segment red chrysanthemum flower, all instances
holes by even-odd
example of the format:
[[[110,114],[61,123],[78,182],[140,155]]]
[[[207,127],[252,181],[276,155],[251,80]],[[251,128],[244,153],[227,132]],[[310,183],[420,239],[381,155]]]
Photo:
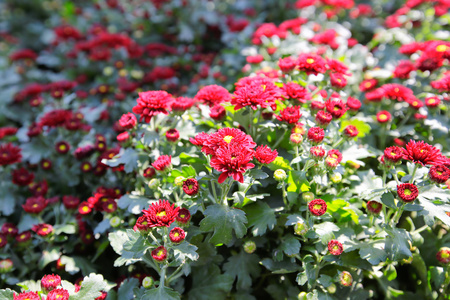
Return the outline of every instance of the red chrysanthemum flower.
[[[359,86],[360,91],[364,92],[372,90],[377,86],[378,82],[376,79],[369,79],[362,81],[360,85]]]
[[[151,167],[149,167],[144,170],[143,175],[146,178],[152,178],[156,173],[155,169]]]
[[[48,293],[47,296],[47,300],[68,300],[70,295],[68,291],[68,290],[61,288],[59,289],[55,289]]]
[[[435,108],[439,106],[441,102],[441,100],[436,96],[431,96],[433,97],[429,97],[425,98],[425,105],[429,108]]]
[[[21,168],[12,171],[12,182],[17,185],[21,186],[25,186],[29,184],[33,181],[34,177],[34,174],[26,169],[25,168]]]
[[[119,124],[125,129],[131,129],[135,127],[137,123],[137,119],[135,115],[129,112],[130,113],[123,114],[119,120]]]
[[[168,130],[165,135],[167,140],[170,142],[175,142],[179,139],[180,135],[178,130],[174,128]]]
[[[31,240],[31,233],[28,231],[26,231],[19,234],[15,237],[16,242],[20,244],[18,245],[23,245],[27,243],[27,242]]]
[[[450,248],[446,247],[442,247],[437,253],[436,255],[436,259],[441,263],[445,265],[446,265],[450,264]]]
[[[418,141],[410,140],[403,150],[403,159],[411,161],[414,163],[418,163],[423,166],[428,165],[435,165],[441,163],[442,159],[442,155],[440,150],[422,141]]]
[[[221,105],[214,105],[210,110],[210,117],[215,120],[218,121],[222,120],[226,115],[226,111],[224,107]]]
[[[329,70],[336,73],[340,73],[340,74],[348,76],[352,74],[348,71],[349,69],[346,65],[339,61],[334,59],[327,59],[327,66]]]
[[[326,167],[332,169],[338,166],[338,165],[342,160],[342,155],[339,150],[335,149],[331,149],[333,150],[329,150],[327,156],[325,160],[325,163]]]
[[[313,54],[301,54],[298,59],[297,62],[297,68],[301,71],[305,71],[308,75],[311,74],[317,75],[319,73],[324,73],[326,70],[326,61],[321,57],[317,55]]]
[[[47,224],[39,224],[35,225],[32,225],[34,226],[30,229],[40,236],[46,236],[52,233],[53,232],[53,228],[51,225]]]
[[[276,118],[280,121],[286,122],[290,124],[294,124],[297,123],[302,115],[300,111],[300,108],[296,106],[292,107],[287,107],[281,111],[279,117],[277,114]]]
[[[52,127],[62,126],[67,122],[65,121],[72,118],[72,112],[68,110],[59,109],[55,110],[54,110],[47,113],[40,119],[39,124],[40,128],[41,127],[45,126]]]
[[[154,260],[155,260],[158,262],[162,262],[166,260],[167,256],[167,251],[165,247],[164,246],[160,246],[158,247],[152,251],[151,250],[151,254]]]
[[[313,100],[312,102],[311,100],[311,110],[316,111],[321,110],[325,108],[325,103],[324,103],[320,101]]]
[[[319,110],[316,115],[315,120],[319,125],[325,127],[332,121],[333,117],[331,114],[325,111],[321,110]]]
[[[402,200],[407,203],[414,201],[418,196],[419,192],[419,191],[416,185],[409,183],[402,183],[404,184],[397,185],[397,193],[401,200]]]
[[[365,96],[366,96],[367,100],[371,102],[381,102],[384,96],[385,96],[385,92],[384,89],[380,88],[377,88],[377,89],[367,92]]]
[[[308,203],[308,208],[311,213],[316,216],[321,216],[325,213],[327,209],[327,205],[325,201],[322,199],[314,199]]]
[[[50,160],[46,159],[42,159],[40,163],[41,168],[44,170],[50,170],[52,167],[52,162]]]
[[[328,113],[329,113],[334,117],[332,118],[337,119],[343,116],[347,110],[346,105],[341,99],[335,99],[337,98],[331,99],[331,98],[325,102],[325,106]]]
[[[307,89],[296,83],[292,82],[289,82],[284,84],[282,88],[288,98],[297,100],[301,103],[306,103],[308,99],[309,100],[311,99],[311,95],[308,91]]]
[[[202,132],[198,134],[193,138],[190,138],[189,140],[192,144],[196,146],[203,147],[204,143],[209,139],[210,135],[204,132]]]
[[[43,291],[48,292],[57,288],[61,283],[61,277],[58,275],[50,274],[52,275],[44,275],[41,280],[41,287]]]
[[[352,97],[348,97],[347,102],[346,104],[349,109],[349,110],[353,111],[357,111],[359,110],[361,106],[361,102],[357,99]]]
[[[152,165],[156,170],[160,171],[164,171],[171,168],[172,164],[171,163],[171,156],[169,155],[162,155],[158,157],[156,161],[152,163]]]
[[[224,87],[216,85],[210,85],[204,87],[199,90],[194,98],[195,100],[203,103],[212,107],[223,102],[230,102],[231,100],[231,96],[228,91]]]
[[[208,136],[203,143],[202,152],[209,155],[216,155],[216,150],[221,147],[225,147],[232,142],[237,144],[241,144],[243,147],[251,149],[255,147],[256,145],[251,136],[246,134],[239,129],[235,128],[227,128],[229,127],[220,129],[216,132]]]
[[[343,74],[339,73],[331,73],[330,76],[330,82],[333,87],[340,89],[344,88],[347,84],[347,80],[346,78]]]
[[[88,202],[87,201],[82,201],[78,207],[78,213],[81,215],[86,215],[91,213],[92,211],[93,206]]]
[[[411,72],[415,70],[415,66],[411,61],[407,60],[402,60],[398,62],[400,63],[399,64],[395,69],[393,73],[394,77],[397,78],[404,79],[408,79],[410,75]]]
[[[248,79],[242,82],[238,82],[237,84],[236,90],[231,100],[231,104],[235,105],[234,110],[238,110],[249,105],[253,110],[257,110],[259,105],[262,109],[263,108],[271,107],[272,109],[276,109],[276,105],[275,101],[278,99],[284,98],[284,92],[279,88],[270,80],[266,78],[260,77],[248,77]]]
[[[26,200],[25,204],[22,205],[23,209],[28,213],[35,214],[37,214],[44,210],[47,206],[48,205],[48,201],[43,197],[41,196],[37,196],[39,197],[31,197]]]
[[[388,99],[400,101],[405,101],[410,98],[414,97],[413,91],[410,89],[400,84],[385,84],[379,88],[384,91],[384,97],[388,98]]]
[[[343,250],[343,245],[338,241],[336,240],[332,240],[328,242],[328,250],[330,253],[331,254],[336,256],[342,254]]]
[[[353,125],[349,125],[345,127],[343,132],[345,136],[349,138],[353,138],[357,136],[359,133],[358,129]]]
[[[278,62],[278,65],[281,71],[285,73],[288,73],[294,70],[297,64],[296,65],[296,60],[291,57],[288,57],[284,58],[280,58]]]
[[[70,149],[70,144],[65,141],[61,141],[57,143],[56,142],[55,149],[56,151],[61,154],[67,154]]]
[[[145,122],[149,123],[152,117],[160,113],[167,114],[171,108],[171,104],[173,100],[172,96],[168,93],[164,91],[148,91],[139,93],[139,97],[137,100],[137,105],[131,110],[135,113],[140,115],[140,121],[145,120]]]
[[[217,149],[215,153],[215,156],[211,158],[210,166],[220,172],[222,172],[218,179],[218,183],[222,183],[230,176],[235,180],[243,183],[244,179],[243,175],[247,169],[253,168],[255,165],[249,162],[254,158],[255,151],[244,144],[240,143],[236,140],[224,146]]]
[[[66,209],[76,209],[78,206],[80,202],[80,199],[77,197],[69,195],[65,195],[67,196],[63,196],[62,200],[64,205]]]
[[[410,105],[408,106],[414,109],[417,110],[424,106],[424,103],[418,99],[414,97],[410,97],[412,98],[409,98],[405,101]]]
[[[391,114],[387,111],[381,111],[376,114],[377,121],[380,123],[385,123],[390,121],[391,119]]]
[[[182,228],[176,227],[170,231],[169,236],[170,239],[172,243],[178,244],[184,241],[186,235],[184,230]]]
[[[144,216],[141,216],[137,219],[134,228],[133,226],[134,231],[138,231],[144,233],[146,233],[150,231],[151,227],[150,225],[151,223],[147,215],[142,215]]]
[[[185,97],[177,97],[179,98],[175,98],[171,105],[172,111],[177,112],[184,112],[194,106],[195,102],[195,100],[191,98]]]
[[[256,148],[255,157],[259,163],[264,164],[269,164],[275,160],[278,155],[278,153],[276,149],[275,150],[271,150],[268,146],[264,145],[261,145]]]
[[[393,146],[386,148],[384,151],[384,159],[386,163],[391,162],[389,163],[395,164],[399,162],[403,157],[403,149],[397,146]]]
[[[179,208],[174,206],[175,205],[170,205],[169,201],[165,200],[158,200],[160,201],[149,206],[148,210],[143,210],[144,215],[146,215],[150,223],[149,227],[169,227],[170,225],[175,219],[178,214]]]
[[[435,165],[431,167],[429,171],[429,177],[431,181],[438,183],[443,183],[447,181],[450,177],[450,169],[443,165]]]
[[[448,74],[439,80],[435,81],[433,81],[430,83],[433,88],[439,90],[439,91],[448,92],[450,91],[450,74]]]
[[[8,241],[6,236],[2,234],[0,234],[0,249],[6,246]]]
[[[31,292],[23,292],[19,294],[14,294],[13,299],[16,300],[40,300],[40,297],[38,293],[30,291]]]
[[[376,201],[369,201],[367,204],[367,210],[372,213],[375,214],[379,214],[381,212],[382,208],[382,204]]]
[[[21,148],[17,147],[10,143],[6,144],[0,145],[0,166],[3,165],[8,165],[20,162],[22,157],[21,152]]]
[[[292,133],[291,132],[290,138],[290,142],[295,145],[301,144],[303,141],[303,135],[299,133],[294,133],[296,132]]]
[[[184,181],[182,186],[183,190],[187,195],[192,196],[197,194],[199,190],[198,181],[194,178],[189,178]]]
[[[184,208],[180,208],[177,216],[176,217],[176,222],[181,225],[185,225],[189,223],[191,216],[191,215],[188,209]]]
[[[6,136],[16,135],[15,134],[17,133],[18,129],[19,128],[13,127],[1,127],[0,130],[0,139],[2,139]]]
[[[4,223],[1,228],[1,233],[7,236],[14,237],[18,234],[18,228],[12,223]]]
[[[319,127],[313,127],[308,130],[308,140],[314,144],[316,144],[322,142],[325,136],[325,133],[323,129]]]
[[[310,154],[313,159],[317,161],[318,161],[322,160],[325,155],[325,151],[322,147],[318,146],[314,146],[310,148]]]

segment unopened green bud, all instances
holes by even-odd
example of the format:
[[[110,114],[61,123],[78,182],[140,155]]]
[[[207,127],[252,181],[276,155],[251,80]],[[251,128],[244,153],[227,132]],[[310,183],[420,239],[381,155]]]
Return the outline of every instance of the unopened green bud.
[[[301,236],[307,233],[308,229],[308,227],[306,223],[302,221],[300,221],[296,223],[294,227],[294,231],[296,235],[300,235]]]
[[[0,273],[7,273],[11,271],[12,271],[13,267],[13,261],[10,259],[3,259],[5,260],[0,260]]]
[[[340,173],[337,172],[333,173],[330,177],[331,181],[334,183],[338,183],[342,181],[342,175]]]
[[[298,300],[307,300],[307,293],[305,292],[300,292],[298,295]]]
[[[336,291],[336,286],[333,282],[327,289],[327,290],[330,294],[334,294]]]
[[[119,226],[120,225],[122,221],[120,217],[116,216],[110,219],[110,223],[111,227],[115,228]]]
[[[344,271],[340,273],[339,278],[341,285],[348,287],[352,285],[353,281],[352,275],[348,271]]]
[[[151,288],[152,287],[154,283],[154,279],[150,276],[148,276],[144,278],[142,282],[142,286],[147,289]]]
[[[183,184],[183,182],[187,179],[182,176],[179,176],[175,178],[174,183],[177,187],[181,187]]]
[[[305,201],[309,202],[315,199],[315,197],[314,193],[310,192],[304,192],[302,196],[304,200],[307,200]]]
[[[245,252],[250,254],[253,253],[256,249],[256,245],[254,241],[248,240],[250,241],[246,241],[243,246]]]
[[[160,183],[159,179],[155,178],[154,178],[150,180],[148,184],[149,188],[152,189],[157,189],[159,187]]]
[[[114,70],[112,67],[108,66],[107,68],[106,66],[103,70],[103,74],[106,76],[111,76],[113,74]]]
[[[287,177],[287,176],[286,172],[282,169],[278,169],[274,172],[274,176],[273,174],[275,180],[280,182],[285,180]]]

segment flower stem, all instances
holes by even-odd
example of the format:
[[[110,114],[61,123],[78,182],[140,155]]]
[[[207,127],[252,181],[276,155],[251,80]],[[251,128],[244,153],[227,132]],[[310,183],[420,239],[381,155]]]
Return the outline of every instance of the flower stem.
[[[284,138],[285,133],[284,133],[280,135],[280,137],[272,147],[272,149],[276,149],[277,146],[281,143]]]
[[[409,182],[409,183],[413,183],[416,172],[419,166],[419,164],[415,164],[415,166]]]
[[[161,267],[160,278],[160,286],[164,287],[165,283],[165,277],[167,266],[168,265],[164,265]]]
[[[403,212],[404,206],[406,204],[402,203],[402,205],[397,212],[393,219],[393,223],[392,224],[394,225],[398,223],[400,219]]]
[[[333,144],[332,147],[334,149],[338,147],[339,145],[343,143],[345,139],[342,137],[338,140],[338,141]]]
[[[295,146],[296,154],[295,158],[298,158],[299,156],[299,146],[297,145]],[[298,160],[296,164],[297,166],[297,170],[300,171],[300,164]]]

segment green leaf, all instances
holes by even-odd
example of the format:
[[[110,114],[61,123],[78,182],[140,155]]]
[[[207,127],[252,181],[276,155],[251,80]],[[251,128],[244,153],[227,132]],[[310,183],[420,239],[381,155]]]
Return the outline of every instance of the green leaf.
[[[80,289],[77,293],[70,296],[68,300],[79,300],[94,299],[102,295],[101,291],[106,289],[107,286],[104,280],[102,275],[96,274],[91,274],[88,276],[84,277]]]
[[[342,163],[345,163],[349,161],[356,163],[362,166],[365,166],[365,163],[359,159],[362,159],[370,157],[375,157],[376,155],[365,148],[362,148],[355,144],[342,151]]]
[[[296,282],[298,283],[298,285],[302,286],[308,281],[308,277],[307,276],[306,271],[304,271],[297,274]]]
[[[377,265],[381,262],[382,262],[386,261],[387,255],[384,249],[384,244],[386,244],[382,241],[380,241],[376,243],[362,243],[360,246],[359,255],[360,253],[361,258],[366,259],[370,263],[373,265]]]
[[[132,229],[127,229],[126,231],[128,238],[126,242],[124,243],[123,248],[126,251],[131,252],[133,253],[132,258],[137,258],[135,259],[141,258],[149,247],[150,246],[147,241],[139,232],[135,231]]]
[[[260,263],[266,268],[270,271],[275,274],[280,274],[296,272],[300,270],[300,266],[296,264],[293,264],[291,260],[285,258],[284,260],[280,261],[275,261],[269,258],[264,258]]]
[[[167,287],[164,287],[160,286],[160,287],[146,291],[142,297],[139,299],[144,300],[179,300],[180,298],[180,294],[172,289]]]
[[[323,244],[327,244],[330,240],[334,238],[334,236],[333,232],[338,231],[339,231],[339,227],[335,224],[331,222],[322,222],[324,223],[316,224],[314,225],[314,229],[317,235],[320,237]]]
[[[198,253],[196,252],[198,248],[194,245],[190,244],[186,241],[184,241],[184,242],[178,245],[173,246],[175,259],[181,262],[186,262],[186,259],[190,259],[192,261],[196,261],[199,257]]]
[[[410,250],[410,246],[408,242],[411,241],[412,243],[412,239],[409,233],[405,229],[392,227],[388,226],[385,226],[385,231],[390,235],[385,238],[385,249],[389,256],[390,260],[397,260],[410,257],[412,254]]]
[[[250,288],[252,284],[252,280],[251,277],[256,278],[259,276],[260,272],[259,261],[259,257],[254,254],[249,254],[242,251],[239,254],[229,257],[223,268],[225,273],[233,277],[233,281],[237,277],[237,288],[245,290]]]
[[[242,210],[230,208],[226,206],[216,204],[214,205],[208,206],[204,213],[205,217],[200,223],[200,230],[205,231],[203,232],[213,231],[213,234],[209,241],[210,242],[215,245],[222,244],[228,244],[232,239],[233,230],[237,238],[242,238],[247,230],[245,223],[247,223],[247,219],[244,212]]]
[[[446,277],[444,268],[440,267],[430,266],[428,273],[428,280],[431,285],[432,283],[435,289],[439,289],[441,287],[445,280],[445,276]]]
[[[273,171],[277,170],[278,169],[284,169],[285,171],[293,169],[290,166],[290,162],[286,159],[281,156],[278,156],[274,161],[267,166],[267,167]]]
[[[204,266],[200,268],[194,268],[192,277],[193,281],[192,287],[188,294],[188,299],[195,300],[209,300],[213,299],[216,300],[227,299],[227,293],[231,290],[234,280],[234,278],[228,274],[221,274],[220,270],[218,266],[214,264],[209,264],[208,266]]]
[[[76,231],[76,229],[74,225],[70,224],[65,224],[63,225],[56,225],[53,227],[55,236],[56,235],[58,235],[62,233],[69,234],[74,234]]]
[[[116,167],[123,164],[125,172],[128,173],[132,172],[137,166],[138,164],[139,153],[133,149],[131,148],[127,148],[126,150],[122,151],[117,155],[111,159],[109,160],[103,159],[102,162],[103,163],[111,167]]]
[[[130,239],[126,232],[122,230],[117,230],[119,231],[109,233],[108,238],[110,242],[112,247],[117,254],[121,255],[121,257],[117,258],[115,262],[114,261],[114,266],[118,267],[119,266],[132,264],[138,261],[142,260],[142,251],[137,253],[128,251],[124,249],[124,244],[131,240]],[[126,244],[131,247],[130,243]],[[132,229],[127,229],[132,231]],[[136,257],[140,255],[140,257]]]
[[[44,250],[42,251],[42,255],[38,263],[38,267],[42,270],[45,266],[54,261],[58,260],[60,257],[60,251],[56,248],[51,248],[50,251],[46,250]]]
[[[117,299],[124,300],[130,300],[134,299],[134,294],[133,292],[134,288],[138,287],[140,281],[136,278],[129,278],[124,281],[123,281],[118,290]]]
[[[37,292],[41,291],[41,286],[40,281],[28,280],[24,281],[16,284],[21,287],[23,291],[32,291]]]
[[[252,228],[252,234],[255,236],[260,236],[266,233],[267,229],[272,230],[276,224],[276,219],[275,215],[274,210],[269,207],[266,203],[262,202],[256,202],[256,203],[249,205],[244,208],[248,218],[248,226]]]
[[[14,211],[15,206],[16,202],[14,192],[16,191],[16,187],[12,184],[3,181],[3,182],[0,183],[0,190],[2,191],[0,195],[0,211],[2,215],[7,216],[11,215]]]
[[[419,195],[430,200],[440,200],[445,202],[449,202],[450,200],[450,193],[448,189],[442,189],[433,185],[427,185],[429,186],[421,187],[419,190]]]
[[[123,209],[127,209],[129,212],[137,215],[142,213],[142,210],[152,203],[152,201],[145,197],[140,195],[132,194],[125,194],[119,199],[117,203],[119,208]]]
[[[0,290],[0,299],[9,300],[13,300],[14,298],[14,291],[9,289],[4,289]]]
[[[419,194],[418,199],[420,204],[423,208],[423,210],[418,212],[418,215],[423,215],[426,223],[430,226],[434,225],[434,218],[438,218],[439,219],[448,226],[450,226],[450,217],[446,214],[444,209],[443,209],[442,205],[437,205],[423,196]]]
[[[388,281],[391,281],[397,278],[397,272],[395,267],[391,264],[385,269],[384,274],[384,275]]]
[[[268,174],[259,169],[251,169],[248,173],[249,176],[254,178],[255,179],[260,180],[268,178],[269,176]]]
[[[309,183],[307,179],[306,178],[306,172],[304,171],[290,171],[288,174],[288,179],[287,184],[288,182],[287,192],[292,192],[299,193],[305,190],[303,189],[309,190]]]
[[[283,251],[286,255],[291,256],[300,252],[301,245],[297,238],[293,236],[288,234],[282,240],[279,249]]]
[[[391,192],[387,191],[388,192],[383,193],[381,197],[381,202],[385,205],[390,208],[397,209],[394,199],[394,197]]]

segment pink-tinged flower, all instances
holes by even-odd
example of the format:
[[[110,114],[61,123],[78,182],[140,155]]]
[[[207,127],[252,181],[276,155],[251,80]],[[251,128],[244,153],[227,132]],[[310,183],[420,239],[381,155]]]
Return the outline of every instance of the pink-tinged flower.
[[[227,90],[223,87],[216,85],[210,85],[202,88],[198,91],[194,99],[197,101],[201,102],[212,107],[223,102],[230,102],[231,100],[231,96]]]
[[[394,77],[397,78],[404,79],[408,79],[410,75],[411,72],[415,70],[415,66],[411,61],[407,60],[402,60],[398,62],[400,63],[399,64],[395,69],[393,73]]]
[[[0,232],[5,235],[9,237],[13,237],[17,236],[18,232],[18,228],[12,223],[4,223],[1,228]]]
[[[278,153],[276,149],[272,150],[267,146],[265,145],[261,145],[256,148],[255,157],[259,163],[264,164],[269,164],[275,160],[278,155]]]
[[[322,142],[325,136],[325,133],[323,129],[319,127],[313,127],[308,130],[308,139],[311,143],[316,144]]]
[[[180,225],[186,225],[189,223],[191,216],[191,215],[188,209],[184,208],[180,208],[176,217],[176,222]]]
[[[450,90],[450,74],[448,74],[439,80],[435,81],[433,81],[430,83],[433,88],[443,92],[449,92]]]
[[[330,76],[330,82],[333,87],[340,89],[344,88],[347,84],[347,80],[346,78],[343,74],[339,73],[331,73]]]
[[[171,223],[175,221],[176,216],[178,215],[179,207],[175,208],[174,204],[170,205],[169,201],[165,200],[159,200],[159,202],[151,204],[147,210],[143,210],[144,215],[147,216],[149,223],[149,227],[169,227]]]
[[[38,56],[37,53],[30,49],[22,49],[14,52],[9,56],[9,59],[12,61],[24,60],[28,60],[35,61],[36,60]]]
[[[25,186],[29,184],[33,181],[34,177],[34,174],[26,169],[25,168],[21,168],[12,171],[12,182],[17,185],[21,186]]]
[[[189,178],[184,181],[182,186],[183,190],[187,195],[192,196],[197,194],[199,190],[198,181],[194,178]]]
[[[218,179],[218,183],[222,183],[230,176],[235,180],[243,184],[244,180],[243,175],[247,169],[253,168],[255,165],[249,162],[254,158],[255,151],[251,149],[244,144],[238,142],[238,141],[234,141],[226,145],[217,149],[215,153],[215,156],[211,158],[210,164],[216,171],[222,172]]]
[[[123,114],[119,120],[119,124],[125,129],[131,129],[135,127],[137,123],[137,119],[135,115],[129,112],[130,113]]]
[[[0,274],[4,274],[12,271],[14,266],[14,264],[12,260],[10,259],[3,259],[1,260],[0,261]]]
[[[318,146],[314,146],[310,148],[310,154],[313,159],[317,161],[318,161],[322,160],[325,155],[325,151],[322,147]]]
[[[172,229],[169,234],[169,237],[172,243],[178,244],[184,241],[186,235],[184,230],[183,229],[179,227],[176,227]]]
[[[447,181],[450,177],[450,169],[443,165],[435,165],[431,167],[429,171],[429,177],[431,181],[438,183],[443,183]]]
[[[419,191],[416,185],[409,183],[402,183],[404,184],[397,185],[397,193],[401,200],[407,203],[414,201],[418,196],[419,195]]]
[[[330,113],[326,112],[327,111],[319,110],[316,115],[315,120],[318,124],[324,127],[325,127],[332,121],[333,117]]]
[[[241,144],[244,148],[254,148],[256,145],[251,136],[246,134],[239,129],[235,128],[227,128],[229,127],[220,129],[216,132],[208,136],[208,138],[203,142],[203,146],[201,151],[208,155],[216,155],[216,150],[221,147],[225,147],[232,142],[237,144]]]
[[[259,54],[257,55],[251,56],[247,56],[246,59],[247,63],[253,64],[257,64],[261,63],[264,59],[263,55]]]
[[[171,104],[173,100],[172,96],[168,93],[164,91],[148,91],[139,93],[139,97],[137,100],[137,105],[131,110],[135,113],[140,115],[140,121],[145,120],[145,122],[149,123],[152,117],[160,113],[167,114],[171,108]]]
[[[292,107],[287,107],[281,111],[279,117],[277,114],[276,118],[280,121],[286,122],[290,124],[294,124],[297,123],[302,115],[300,111],[300,108],[296,106]]]
[[[44,210],[47,206],[48,205],[48,201],[43,197],[41,196],[37,196],[39,197],[31,197],[26,200],[25,204],[22,205],[23,209],[28,213],[35,214],[37,214]]]
[[[21,152],[21,148],[17,147],[10,143],[6,144],[0,145],[0,166],[4,165],[8,165],[20,162],[22,157]]]
[[[40,300],[39,294],[37,292],[33,292],[32,291],[28,292],[23,292],[19,294],[14,294],[13,299],[16,300]]]
[[[296,60],[291,57],[287,57],[285,58],[280,58],[278,62],[278,65],[281,71],[285,73],[288,73],[294,70],[296,66]]]
[[[347,271],[342,271],[339,276],[339,279],[342,286],[348,287],[352,285],[353,281],[353,279],[351,273]]]
[[[298,145],[302,143],[303,141],[303,135],[299,133],[294,133],[296,132],[292,133],[291,132],[290,138],[290,142],[295,145]]]
[[[327,209],[327,205],[325,201],[322,199],[314,199],[308,203],[308,208],[311,213],[316,216],[321,216],[325,213]]]
[[[411,43],[402,45],[399,49],[399,53],[401,53],[407,55],[411,55],[423,49],[423,43],[413,42]]]
[[[166,260],[167,258],[167,251],[165,247],[164,246],[160,246],[155,249],[151,251],[151,254],[154,260],[158,262],[162,262]]]
[[[360,85],[359,86],[360,91],[364,92],[373,90],[377,85],[378,83],[379,82],[375,79],[368,79],[363,81],[362,81]]]
[[[408,98],[406,101],[412,109],[418,110],[419,109],[424,106],[424,103],[418,99],[413,97],[412,98]]]
[[[393,146],[386,148],[384,151],[384,159],[386,163],[397,164],[403,157],[403,149],[397,146]]]
[[[376,115],[377,121],[380,123],[385,123],[390,121],[391,119],[391,114],[387,111],[383,111],[385,110],[378,112]]]
[[[436,165],[441,163],[443,158],[442,154],[441,154],[440,150],[422,141],[418,141],[410,140],[403,150],[403,159],[411,161],[414,163],[418,163],[423,166],[428,165]]]
[[[357,111],[359,110],[361,106],[361,102],[357,99],[352,97],[348,97],[346,104],[349,110],[353,111]]]
[[[117,138],[117,141],[122,143],[127,141],[130,137],[130,136],[129,132],[125,131],[126,132],[123,132],[117,135],[116,140]]]
[[[289,82],[284,84],[282,88],[285,93],[287,98],[295,99],[299,101],[301,103],[305,103],[308,102],[306,101],[311,99],[311,95],[306,88],[303,87],[296,83],[292,82]]]
[[[367,210],[372,213],[377,215],[381,212],[382,208],[382,204],[376,201],[369,201],[367,204]]]
[[[311,101],[311,110],[316,111],[321,110],[325,108],[325,103],[318,101],[315,100]]]
[[[400,102],[405,101],[409,99],[414,97],[413,91],[410,89],[400,84],[394,84],[385,84],[380,87],[384,92],[384,97],[385,97],[392,100],[396,100]]]
[[[325,106],[328,113],[329,113],[334,117],[332,118],[337,119],[343,116],[347,110],[346,105],[341,99],[337,99],[335,98],[333,99],[331,98],[325,102]]]
[[[174,128],[168,130],[165,135],[167,140],[170,142],[175,142],[179,139],[180,135],[178,130]]]
[[[37,235],[42,236],[46,236],[52,233],[53,232],[53,228],[51,225],[47,224],[39,224],[35,225],[32,225],[34,226],[30,229],[35,232],[36,232]]]
[[[44,275],[41,280],[41,287],[43,291],[48,292],[53,290],[57,288],[61,283],[61,277],[58,275],[50,274],[52,275]]]
[[[87,201],[82,201],[78,207],[78,213],[81,215],[86,215],[91,213],[92,211],[93,206],[88,202]]]
[[[191,98],[185,97],[177,97],[179,98],[175,98],[171,105],[172,111],[177,112],[184,112],[194,106],[195,102],[195,100]]]
[[[226,111],[224,107],[221,105],[214,105],[210,110],[210,117],[215,120],[218,121],[222,120],[226,115]]]
[[[383,98],[384,96],[385,98],[385,91],[381,88],[377,88],[377,89],[367,92],[365,95],[368,101],[373,102],[381,102]]]
[[[341,62],[337,60],[333,59],[327,59],[327,66],[329,70],[336,73],[340,73],[340,74],[348,76],[352,74],[347,70],[349,70],[347,66]]]
[[[151,167],[149,167],[144,170],[143,175],[146,178],[152,178],[156,173],[155,169]]]
[[[202,132],[198,134],[193,138],[190,138],[189,140],[192,144],[196,146],[203,147],[204,143],[209,139],[209,134]]]
[[[436,259],[441,263],[445,265],[446,265],[450,264],[450,248],[446,247],[442,247],[437,253],[436,255]]]
[[[238,110],[249,105],[253,110],[257,110],[259,105],[262,109],[263,108],[271,107],[272,109],[276,109],[276,105],[275,101],[278,99],[281,99],[285,97],[283,90],[278,87],[269,79],[261,77],[248,77],[245,79],[241,79],[236,85],[236,90],[231,100],[231,104],[235,105],[234,110]]]
[[[326,61],[321,57],[317,55],[313,54],[301,54],[298,59],[297,62],[297,68],[301,71],[305,71],[308,75],[311,74],[317,75],[319,73],[324,73],[326,70]]]
[[[13,127],[1,127],[0,130],[0,139],[2,139],[6,136],[16,135],[15,134],[17,133],[18,129],[19,128]]]
[[[346,137],[351,138],[352,138],[356,137],[359,133],[358,129],[353,125],[349,125],[345,127],[343,133]]]
[[[342,155],[339,150],[335,149],[331,149],[333,150],[329,150],[327,156],[325,160],[325,164],[327,168],[333,169],[337,167],[342,160]]]
[[[328,250],[330,253],[331,254],[336,256],[342,254],[343,250],[343,245],[338,241],[336,240],[332,240],[328,242]]]
[[[80,199],[77,197],[69,195],[65,195],[67,196],[63,196],[62,200],[64,205],[66,209],[76,209],[78,206],[80,202]]]
[[[162,155],[158,157],[156,161],[152,163],[152,166],[157,170],[162,172],[167,170],[171,168],[172,164],[171,163],[171,156],[169,155]]]
[[[435,108],[439,106],[441,102],[441,101],[438,97],[434,96],[430,97],[425,98],[425,105],[429,108]]]
[[[69,294],[68,290],[61,288],[59,289],[55,289],[51,291],[47,294],[47,300],[69,300],[69,298],[70,294]]]

